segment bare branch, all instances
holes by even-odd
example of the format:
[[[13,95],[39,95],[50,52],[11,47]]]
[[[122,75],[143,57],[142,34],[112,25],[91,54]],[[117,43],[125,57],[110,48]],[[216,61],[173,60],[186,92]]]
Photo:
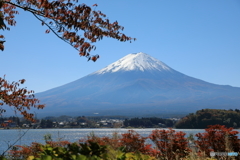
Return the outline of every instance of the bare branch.
[[[25,135],[29,130],[29,129],[26,131],[20,136],[18,138],[13,144],[9,145],[7,149],[1,154],[1,157],[3,157],[7,151],[8,151],[19,141],[20,141],[23,136],[25,136]]]

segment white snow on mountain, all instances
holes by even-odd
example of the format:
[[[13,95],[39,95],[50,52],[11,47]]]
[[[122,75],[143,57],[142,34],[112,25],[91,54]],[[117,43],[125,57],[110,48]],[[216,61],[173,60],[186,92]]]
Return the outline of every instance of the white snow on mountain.
[[[139,53],[135,53],[129,54],[128,55],[113,63],[104,68],[93,73],[91,74],[98,74],[111,73],[120,71],[124,71],[139,70],[143,72],[143,71],[148,70],[152,70],[167,71],[171,71],[172,69],[162,62],[144,53],[140,52]]]

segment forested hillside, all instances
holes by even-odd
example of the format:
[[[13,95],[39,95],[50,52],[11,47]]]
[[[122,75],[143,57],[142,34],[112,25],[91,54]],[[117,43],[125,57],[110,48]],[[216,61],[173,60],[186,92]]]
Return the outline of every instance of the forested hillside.
[[[178,128],[198,129],[202,129],[207,128],[208,125],[213,125],[217,124],[224,125],[227,127],[240,128],[240,110],[238,109],[233,110],[231,109],[227,110],[213,109],[203,109],[198,111],[194,114],[195,113],[192,113],[183,118],[175,124],[175,127]]]
[[[170,119],[165,119],[154,117],[150,117],[152,118],[139,118],[125,119],[124,123],[124,127],[133,127],[140,128],[138,127],[145,128],[152,128],[157,127],[155,128],[162,127],[173,127],[175,121]]]

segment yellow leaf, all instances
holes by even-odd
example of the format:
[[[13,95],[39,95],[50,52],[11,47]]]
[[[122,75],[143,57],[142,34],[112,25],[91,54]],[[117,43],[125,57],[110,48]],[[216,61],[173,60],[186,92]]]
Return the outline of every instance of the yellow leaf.
[[[34,156],[30,156],[26,159],[29,160],[33,160],[34,158]]]

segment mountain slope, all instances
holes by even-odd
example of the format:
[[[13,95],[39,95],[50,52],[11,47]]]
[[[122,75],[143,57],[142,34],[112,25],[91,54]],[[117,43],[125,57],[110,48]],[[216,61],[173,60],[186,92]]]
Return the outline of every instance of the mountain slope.
[[[52,112],[57,110],[59,113],[64,112],[64,113],[69,112],[89,114],[97,112],[104,114],[129,114],[130,111],[141,114],[146,112],[150,114],[159,112],[186,111],[194,111],[200,108],[235,108],[240,106],[240,88],[228,86],[216,85],[197,79],[188,76],[176,71],[160,61],[142,52],[134,54],[130,54],[111,64],[106,67],[80,79],[62,86],[40,93],[36,95],[42,102],[48,104],[44,112]]]

